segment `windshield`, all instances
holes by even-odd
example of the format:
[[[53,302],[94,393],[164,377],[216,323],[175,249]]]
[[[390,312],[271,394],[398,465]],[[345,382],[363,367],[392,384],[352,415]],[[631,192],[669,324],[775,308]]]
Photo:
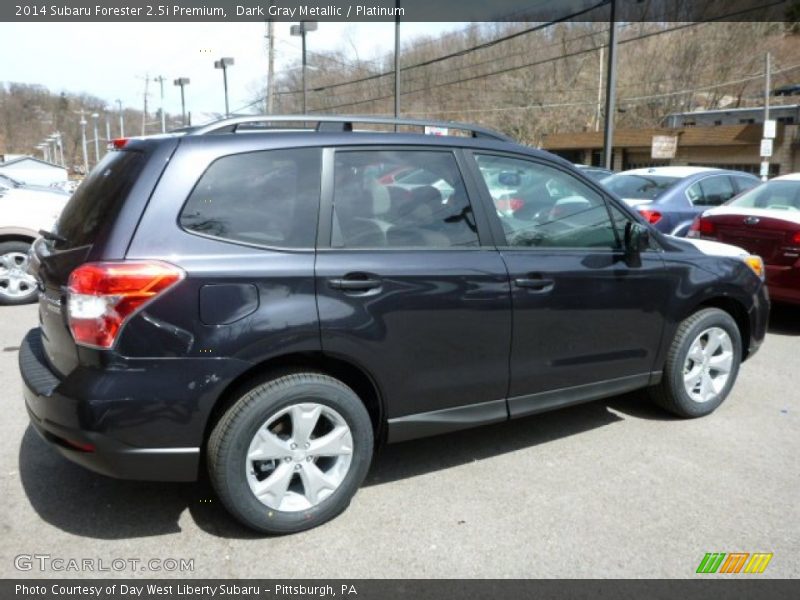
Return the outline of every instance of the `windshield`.
[[[791,210],[796,211],[800,210],[800,181],[782,180],[773,180],[748,191],[729,202],[729,206],[781,210]]]
[[[622,198],[625,199],[642,199],[653,200],[657,198],[674,185],[680,179],[675,177],[641,174],[643,175],[623,174],[616,174],[601,180],[602,184]]]

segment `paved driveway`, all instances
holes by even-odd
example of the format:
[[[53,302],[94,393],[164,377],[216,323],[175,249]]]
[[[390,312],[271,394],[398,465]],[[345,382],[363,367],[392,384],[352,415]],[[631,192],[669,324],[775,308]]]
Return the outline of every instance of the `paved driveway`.
[[[344,515],[319,529],[283,538],[258,538],[228,517],[205,484],[158,484],[110,480],[72,465],[48,448],[28,426],[20,391],[16,347],[36,318],[35,307],[0,307],[0,445],[0,497],[0,576],[84,576],[92,573],[15,571],[14,557],[20,554],[48,554],[52,558],[87,558],[107,567],[115,560],[194,559],[194,577],[691,577],[705,552],[774,552],[764,576],[796,577],[800,576],[800,309],[777,307],[768,339],[759,354],[744,366],[731,398],[711,417],[691,421],[675,420],[651,405],[639,393],[504,424],[388,447],[377,457],[367,482]],[[126,565],[121,575],[167,576],[180,573],[133,571]]]

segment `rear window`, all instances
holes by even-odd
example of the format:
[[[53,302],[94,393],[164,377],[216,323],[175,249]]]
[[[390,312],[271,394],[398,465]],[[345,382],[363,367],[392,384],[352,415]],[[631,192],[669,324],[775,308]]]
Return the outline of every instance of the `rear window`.
[[[800,181],[784,180],[773,180],[742,194],[730,202],[728,206],[781,210],[800,211]]]
[[[321,149],[316,148],[262,151],[232,155],[217,159],[203,174],[186,202],[180,217],[180,225],[188,231],[236,242],[283,248],[314,248],[315,242],[320,190]]]
[[[642,199],[653,200],[657,198],[676,183],[680,179],[675,177],[651,175],[636,175],[616,174],[602,180],[603,185],[623,199]]]
[[[59,247],[73,248],[91,244],[97,238],[101,228],[115,219],[124,201],[146,162],[144,155],[133,151],[109,152],[104,158],[91,172],[74,193],[63,210],[55,227],[57,234],[67,240],[59,243]]]

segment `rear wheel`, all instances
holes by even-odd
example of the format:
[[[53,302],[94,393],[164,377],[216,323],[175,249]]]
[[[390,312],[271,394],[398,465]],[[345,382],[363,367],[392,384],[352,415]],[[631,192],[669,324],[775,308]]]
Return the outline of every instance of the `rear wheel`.
[[[373,453],[373,434],[370,418],[362,402],[351,389],[336,379],[317,373],[299,373],[279,377],[253,386],[230,407],[215,426],[208,443],[208,462],[211,481],[221,500],[234,516],[249,527],[269,534],[281,534],[297,532],[317,526],[336,516],[345,509],[366,475]]]
[[[35,278],[27,272],[29,243],[18,241],[0,242],[0,305],[19,305],[33,302],[37,297],[37,284]]]
[[[679,416],[689,418],[703,416],[711,413],[726,399],[737,377],[742,355],[741,337],[737,324],[729,314],[717,308],[708,308],[696,312],[681,323],[675,336],[667,358],[661,383],[650,389],[650,395],[661,406]]]

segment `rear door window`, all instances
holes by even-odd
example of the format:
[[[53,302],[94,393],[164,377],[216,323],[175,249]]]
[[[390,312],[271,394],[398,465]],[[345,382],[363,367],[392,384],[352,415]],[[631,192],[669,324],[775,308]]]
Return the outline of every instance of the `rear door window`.
[[[448,151],[393,150],[389,151],[338,151],[335,158],[334,175],[334,214],[331,246],[343,248],[458,248],[479,246],[478,234],[467,192],[453,153]],[[398,178],[387,174],[402,173]]]
[[[760,181],[754,178],[738,176],[732,176],[735,182],[739,193],[749,190],[760,184]]]
[[[146,158],[142,153],[134,151],[109,152],[81,184],[72,196],[61,213],[55,228],[58,235],[66,241],[57,243],[59,248],[74,248],[91,244],[99,235],[101,228],[113,222],[146,162]]]
[[[729,205],[746,208],[773,209],[779,210],[800,211],[800,181],[794,180],[773,180],[742,194]]]
[[[731,199],[736,193],[730,179],[727,175],[721,175],[717,176],[713,176],[703,179],[698,183],[703,193],[700,197],[692,200],[694,205],[699,206],[718,206]]]
[[[313,248],[315,244],[320,191],[321,150],[317,148],[304,148],[252,152],[226,156],[216,160],[200,178],[180,214],[180,225],[190,232],[231,241],[272,247],[293,248]]]

